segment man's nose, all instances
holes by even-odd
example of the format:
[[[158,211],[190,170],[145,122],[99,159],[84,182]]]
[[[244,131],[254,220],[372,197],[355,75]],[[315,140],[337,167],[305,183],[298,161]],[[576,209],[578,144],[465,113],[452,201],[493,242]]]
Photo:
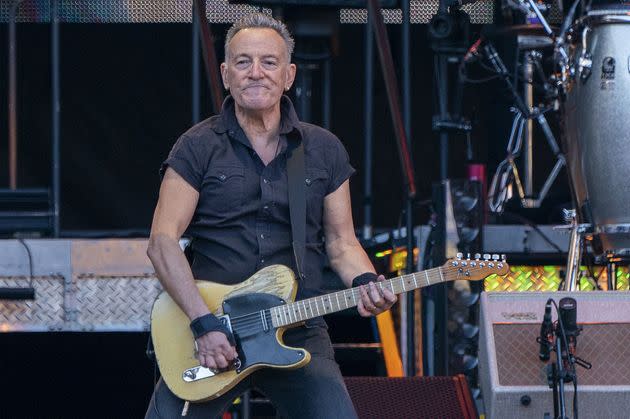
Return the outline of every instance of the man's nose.
[[[250,77],[257,79],[262,77],[263,75],[263,70],[260,61],[256,60],[254,60],[252,64],[250,73]]]

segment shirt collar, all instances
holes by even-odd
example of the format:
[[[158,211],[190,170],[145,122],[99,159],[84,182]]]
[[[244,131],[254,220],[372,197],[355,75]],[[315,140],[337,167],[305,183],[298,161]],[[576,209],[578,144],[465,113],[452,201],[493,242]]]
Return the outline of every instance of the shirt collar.
[[[218,134],[242,131],[235,114],[234,100],[232,96],[227,96],[223,103],[221,112],[214,125],[213,130]],[[293,105],[288,96],[283,95],[280,102],[281,116],[279,133],[286,135],[296,131],[301,138],[300,122]]]

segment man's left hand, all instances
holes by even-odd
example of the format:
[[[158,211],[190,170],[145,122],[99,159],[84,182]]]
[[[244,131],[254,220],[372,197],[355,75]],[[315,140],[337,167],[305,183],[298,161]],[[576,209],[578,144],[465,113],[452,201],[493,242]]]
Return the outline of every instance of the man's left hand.
[[[381,285],[377,283],[385,280],[384,275],[379,275],[377,281],[379,282],[371,282],[360,287],[361,300],[358,302],[357,307],[359,314],[364,317],[374,316],[390,309],[393,304],[397,301],[396,295],[386,288],[381,289]]]

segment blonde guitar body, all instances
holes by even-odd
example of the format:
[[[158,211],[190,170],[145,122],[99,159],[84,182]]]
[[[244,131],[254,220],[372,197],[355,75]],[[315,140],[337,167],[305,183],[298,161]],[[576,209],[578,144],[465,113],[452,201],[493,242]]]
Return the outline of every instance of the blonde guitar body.
[[[162,293],[154,303],[151,318],[152,324],[151,331],[156,355],[162,376],[170,390],[181,399],[193,402],[200,402],[216,398],[224,394],[257,369],[264,368],[292,369],[302,367],[310,361],[310,355],[305,349],[287,347],[282,340],[282,335],[287,328],[298,325],[309,319],[354,307],[362,300],[359,288],[351,288],[294,302],[298,287],[293,272],[285,266],[273,265],[261,270],[245,281],[232,286],[203,281],[196,282],[201,294],[211,312],[218,316],[232,332],[235,339],[238,358],[231,368],[221,371],[214,371],[200,366],[195,356],[195,342],[189,326],[190,320],[167,293]],[[459,253],[457,258],[449,260],[443,266],[378,282],[376,286],[398,294],[439,283],[455,280],[478,280],[494,274],[504,275],[510,270],[504,258],[497,255],[476,255],[475,259],[465,258]]]
[[[206,378],[185,382],[184,375],[187,370],[190,376],[200,364],[195,357],[195,347],[193,335],[189,327],[190,320],[167,293],[163,292],[154,303],[151,318],[151,332],[156,355],[161,374],[166,384],[173,393],[182,399],[194,402],[200,402],[216,398],[222,395],[255,370],[264,367],[292,369],[306,365],[310,360],[310,354],[303,349],[286,347],[282,342],[282,336],[286,327],[262,329],[254,336],[237,338],[239,357],[243,367],[239,372],[235,369],[226,370]],[[264,306],[265,302],[272,301],[282,304],[282,300],[289,302],[294,300],[297,290],[297,285],[292,271],[285,266],[275,265],[263,269],[241,283],[232,286],[203,281],[197,281],[200,292],[211,312],[218,316],[224,316],[223,304],[226,300],[243,298],[249,300],[252,295],[264,296],[256,301]],[[288,355],[279,360],[277,354],[278,346],[283,353],[295,354],[295,359]],[[251,311],[262,310],[264,307],[251,307],[252,301],[246,301]],[[244,353],[249,350],[260,353]],[[276,341],[270,346],[270,340]]]

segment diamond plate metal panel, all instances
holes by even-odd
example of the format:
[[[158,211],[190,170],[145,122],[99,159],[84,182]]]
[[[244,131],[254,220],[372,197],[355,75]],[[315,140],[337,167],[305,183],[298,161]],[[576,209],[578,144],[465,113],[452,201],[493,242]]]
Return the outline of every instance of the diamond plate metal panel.
[[[413,24],[424,24],[428,23],[433,15],[437,12],[439,4],[439,0],[412,0],[410,3],[410,22]],[[473,24],[493,23],[494,6],[494,2],[490,0],[483,0],[468,4],[462,7],[469,15]],[[357,24],[366,23],[367,19],[367,9],[341,9],[340,14],[340,23]],[[399,9],[383,9],[384,22],[388,24],[402,24],[402,11]]]
[[[624,361],[630,358],[630,323],[615,323],[613,324],[582,324],[583,330],[577,339],[577,352],[580,357],[587,360],[593,364],[593,368],[589,370],[578,368],[579,385],[630,385],[630,363]],[[496,349],[499,383],[505,386],[523,386],[548,385],[544,369],[546,363],[541,362],[538,358],[539,345],[535,341],[540,332],[540,324],[493,324]]]
[[[64,302],[64,277],[56,276],[38,276],[33,278],[32,285],[35,289],[36,299],[23,301],[0,301],[0,332],[25,331],[41,331],[56,330],[62,327],[65,319]],[[8,277],[3,275],[0,279],[0,287],[22,287],[29,286],[29,279],[24,276]]]
[[[76,293],[75,293],[77,312],[76,321],[77,327],[83,330],[124,330],[145,331],[150,329],[150,315],[153,302],[162,289],[159,282],[154,276],[146,275],[142,276],[104,277],[81,277],[76,279]]]
[[[191,22],[192,0],[59,0],[59,21],[69,23],[158,23]],[[237,4],[229,4],[227,0],[206,0],[207,17],[211,23],[231,23],[248,13],[259,10],[256,6]],[[50,0],[23,0],[19,7],[17,22],[50,22]],[[438,10],[439,0],[411,0],[410,5],[411,24],[426,24]],[[488,0],[480,0],[461,7],[470,15],[472,23],[479,24],[493,23],[494,1]],[[366,22],[367,13],[365,9],[341,9],[339,15],[340,23],[357,24]],[[386,23],[400,24],[402,20],[402,13],[400,9],[384,9],[383,14]],[[11,6],[14,0],[0,0],[0,22],[8,21]],[[561,22],[562,14],[554,2],[548,19],[553,23]],[[263,12],[271,14],[271,10],[264,7]]]
[[[485,290],[490,292],[499,291],[556,291],[561,281],[561,271],[567,270],[565,266],[517,266],[510,266],[510,271],[505,277],[497,276],[492,276],[487,278],[484,282],[484,286]],[[629,285],[630,271],[628,267],[618,267],[616,271],[617,279],[617,290],[629,290]],[[606,291],[607,288],[607,272],[605,267],[598,266],[593,268],[593,273],[599,286]],[[580,290],[591,290],[595,289],[593,283],[585,276],[590,275],[587,268],[583,266],[580,269],[581,276],[580,281]]]
[[[192,0],[59,0],[59,16],[61,22],[70,23],[159,23],[190,22],[192,14]],[[207,17],[211,23],[231,23],[244,15],[258,10],[256,6],[228,4],[228,0],[206,0]],[[50,0],[24,0],[19,6],[17,22],[49,22],[51,14]],[[10,10],[13,0],[0,0],[0,22],[7,22],[10,14]],[[272,12],[268,9],[263,9],[267,14]]]

